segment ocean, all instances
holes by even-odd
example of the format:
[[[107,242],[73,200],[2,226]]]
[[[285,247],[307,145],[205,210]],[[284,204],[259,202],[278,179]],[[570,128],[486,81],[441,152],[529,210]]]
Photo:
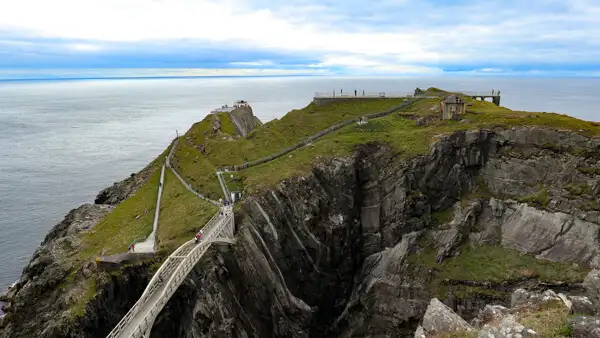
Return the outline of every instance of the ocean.
[[[176,134],[185,132],[193,123],[202,119],[213,109],[240,99],[249,101],[256,115],[264,122],[283,116],[290,110],[307,106],[315,92],[347,91],[388,92],[411,92],[418,86],[423,89],[432,86],[450,90],[481,91],[501,90],[501,104],[513,109],[564,113],[584,119],[599,121],[600,94],[600,79],[498,78],[491,77],[431,78],[332,78],[310,77],[274,77],[268,78],[210,78],[44,81],[0,82],[0,292],[18,279],[24,267],[49,230],[64,217],[69,210],[85,203],[91,203],[100,190],[138,171],[163,151]]]

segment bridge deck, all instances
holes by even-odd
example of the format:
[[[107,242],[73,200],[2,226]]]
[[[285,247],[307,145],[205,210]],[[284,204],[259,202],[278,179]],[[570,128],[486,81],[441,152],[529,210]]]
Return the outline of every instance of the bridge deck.
[[[197,261],[208,249],[213,242],[235,243],[233,239],[227,238],[217,238],[226,224],[232,220],[232,207],[224,207],[221,212],[217,213],[206,225],[203,240],[197,245],[194,240],[188,241],[171,254],[149,283],[141,297],[115,328],[108,337],[131,338],[143,337],[146,332],[151,328],[156,317],[171,296]]]

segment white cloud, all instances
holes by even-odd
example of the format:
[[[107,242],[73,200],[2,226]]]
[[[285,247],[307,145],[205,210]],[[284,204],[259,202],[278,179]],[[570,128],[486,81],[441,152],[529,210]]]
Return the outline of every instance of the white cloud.
[[[257,66],[264,67],[271,66],[275,66],[274,62],[270,60],[261,60],[259,61],[247,61],[231,62],[228,64],[235,66]]]
[[[72,39],[80,42],[65,45],[72,50],[91,52],[102,50],[112,42],[136,43],[142,41],[159,41],[167,43],[211,43],[255,49],[309,54],[320,60],[312,68],[336,66],[385,70],[437,72],[440,64],[495,64],[527,62],[580,62],[597,63],[600,58],[600,3],[595,0],[577,0],[562,2],[550,0],[469,2],[451,7],[434,1],[410,2],[403,0],[388,0],[366,3],[355,0],[331,4],[306,0],[274,1],[261,3],[250,0],[22,0],[15,1],[0,0],[0,29],[48,38]],[[274,66],[271,60],[242,60],[233,64],[239,66]]]
[[[77,51],[97,51],[102,50],[102,47],[98,45],[82,43],[77,43],[73,44],[68,44],[65,46],[69,49]]]

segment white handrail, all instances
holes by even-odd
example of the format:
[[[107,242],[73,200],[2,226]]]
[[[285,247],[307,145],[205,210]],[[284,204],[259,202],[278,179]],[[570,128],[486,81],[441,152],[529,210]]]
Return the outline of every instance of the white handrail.
[[[145,332],[153,323],[155,318],[191,270],[209,248],[211,244],[216,242],[233,243],[233,240],[225,238],[216,238],[216,236],[222,232],[225,227],[233,223],[234,217],[231,207],[224,207],[219,211],[205,224],[206,234],[204,239],[200,244],[195,244],[195,240],[191,240],[183,244],[169,256],[157,271],[153,277],[140,298],[109,334],[107,338],[119,337],[123,332],[127,325],[131,323],[132,318],[136,315],[141,307],[162,287],[162,291],[148,313],[144,314],[143,318],[130,336],[136,338],[143,337]],[[170,277],[164,285],[161,280],[166,274]],[[221,212],[225,214],[221,218]]]

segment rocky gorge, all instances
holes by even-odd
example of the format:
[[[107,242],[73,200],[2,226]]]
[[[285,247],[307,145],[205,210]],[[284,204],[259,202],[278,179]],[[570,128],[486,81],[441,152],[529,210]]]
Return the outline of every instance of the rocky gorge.
[[[452,313],[466,323],[480,318],[487,305],[512,306],[515,290],[540,293],[547,290],[570,297],[600,297],[583,279],[600,267],[600,140],[584,136],[582,132],[527,126],[460,131],[437,137],[428,154],[407,159],[382,142],[359,145],[353,155],[319,160],[308,174],[284,180],[275,187],[246,197],[236,215],[236,244],[230,248],[216,247],[198,264],[160,314],[152,331],[152,337],[428,337],[441,332],[457,330],[476,331],[473,324],[437,327],[432,312]],[[2,321],[0,337],[104,337],[141,294],[155,267],[155,261],[126,267],[118,273],[99,272],[91,261],[73,277],[67,273],[69,251],[79,246],[74,234],[91,229],[112,207],[127,198],[148,175],[141,173],[100,193],[95,203],[74,210],[50,232],[7,297],[6,316]],[[67,294],[60,286],[73,280],[96,279],[96,291],[78,317],[67,313],[68,297],[83,297],[75,282]],[[486,337],[509,337],[507,331],[489,329]],[[594,304],[584,313],[593,318],[598,312]],[[528,327],[518,333],[525,337]]]

